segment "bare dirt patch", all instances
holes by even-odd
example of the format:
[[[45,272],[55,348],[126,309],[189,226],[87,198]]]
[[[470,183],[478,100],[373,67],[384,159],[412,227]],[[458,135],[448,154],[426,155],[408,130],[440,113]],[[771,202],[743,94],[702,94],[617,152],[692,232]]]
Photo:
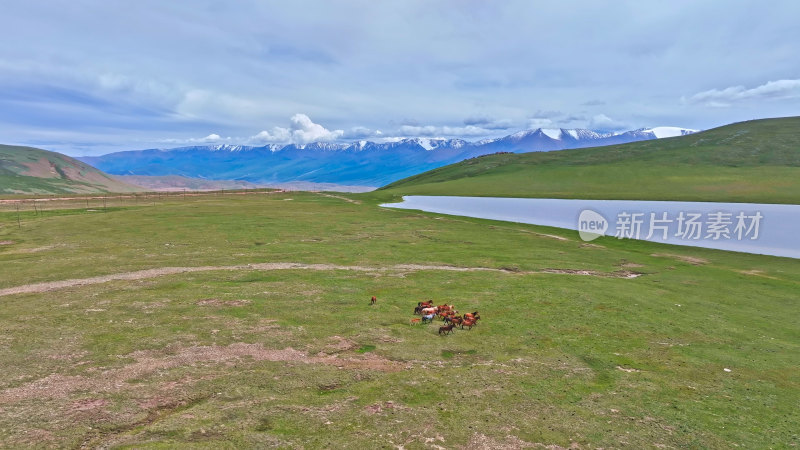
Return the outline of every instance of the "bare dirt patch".
[[[684,262],[694,265],[701,265],[710,263],[708,260],[702,258],[683,255],[672,254],[660,253],[656,253],[649,256],[658,257],[663,257],[670,258]]]
[[[70,405],[70,411],[88,411],[93,410],[107,406],[110,402],[108,400],[101,398],[96,398],[92,399],[85,399],[74,402]]]
[[[268,349],[259,344],[237,343],[227,346],[197,346],[168,349],[168,354],[151,351],[137,351],[120,357],[134,359],[135,362],[119,367],[96,372],[88,376],[70,376],[55,374],[0,392],[0,402],[13,402],[31,399],[52,398],[65,398],[74,392],[82,390],[89,390],[96,393],[107,392],[115,392],[134,387],[127,383],[133,379],[140,380],[159,372],[177,367],[194,366],[200,363],[224,363],[243,360],[262,361],[290,362],[331,365],[345,369],[364,369],[391,372],[406,369],[406,365],[371,354],[362,357],[310,356],[303,352],[291,348],[279,349]]]
[[[534,233],[538,235],[538,236],[550,238],[562,241],[569,241],[569,239],[564,237],[550,234],[540,233]]]
[[[624,261],[619,264],[619,267],[624,268],[641,268],[645,266],[642,264],[631,262]]]
[[[113,281],[128,281],[177,274],[210,271],[256,270],[305,270],[326,271],[339,270],[372,273],[436,270],[458,272],[469,272],[482,271],[523,274],[523,275],[544,273],[594,276],[612,278],[635,278],[643,274],[623,270],[607,273],[589,270],[569,269],[544,269],[540,271],[527,271],[481,267],[464,267],[441,265],[402,264],[386,267],[376,267],[352,265],[351,266],[327,264],[309,264],[284,262],[260,263],[230,266],[165,267],[124,273],[119,273],[79,279],[75,279],[38,283],[0,289],[0,296],[30,293],[37,293],[78,286],[98,284]]]
[[[736,271],[738,272],[745,275],[755,276],[777,280],[778,278],[765,274],[763,271],[755,269],[751,269],[749,270],[740,270]]]
[[[553,269],[549,268],[541,270],[543,273],[560,274],[590,276],[609,278],[637,278],[644,274],[626,270],[620,270],[613,272],[599,272],[591,270],[571,269]]]
[[[11,245],[15,243],[14,241],[6,240],[2,240],[1,242],[0,240],[0,245]]]
[[[351,340],[338,336],[332,336],[331,338],[334,342],[326,346],[325,349],[328,353],[334,353],[346,351],[354,349],[358,347],[357,343]]]
[[[60,176],[56,170],[52,162],[43,157],[35,162],[27,162],[21,163],[27,170],[24,175],[40,178],[60,178]]]
[[[400,410],[409,409],[409,408],[395,403],[391,401],[387,401],[383,402],[379,402],[365,407],[366,412],[370,414],[378,414],[385,410]]]
[[[323,193],[316,193],[319,195],[331,198],[334,198],[346,201],[347,202],[355,204],[361,204],[361,201],[355,200],[341,196]]]
[[[474,433],[467,444],[461,448],[468,449],[488,450],[499,449],[513,449],[536,448],[542,448],[550,450],[562,450],[577,449],[581,447],[577,443],[573,443],[570,447],[564,447],[554,444],[533,443],[524,441],[514,435],[509,435],[502,439],[487,436],[481,433]]]
[[[214,298],[210,298],[197,301],[196,304],[200,306],[218,306],[235,307],[248,305],[252,303],[252,301],[247,299],[231,300],[223,300]]]
[[[59,245],[50,245],[46,246],[37,247],[29,248],[14,248],[8,251],[9,253],[16,254],[25,254],[36,253],[51,250],[60,247]]]

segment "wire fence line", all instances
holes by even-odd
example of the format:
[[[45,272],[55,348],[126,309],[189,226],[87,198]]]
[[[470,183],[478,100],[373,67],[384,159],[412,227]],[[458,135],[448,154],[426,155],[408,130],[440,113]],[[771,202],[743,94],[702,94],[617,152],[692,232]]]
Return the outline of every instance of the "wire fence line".
[[[89,212],[99,212],[114,208],[136,206],[155,206],[161,203],[188,201],[232,196],[278,194],[288,191],[265,188],[249,189],[202,191],[181,190],[128,193],[86,194],[63,194],[39,195],[22,198],[0,198],[0,213],[11,213],[16,216],[11,219],[19,226],[20,216],[30,219],[31,213],[34,216],[45,215],[49,212],[68,210],[85,210]]]

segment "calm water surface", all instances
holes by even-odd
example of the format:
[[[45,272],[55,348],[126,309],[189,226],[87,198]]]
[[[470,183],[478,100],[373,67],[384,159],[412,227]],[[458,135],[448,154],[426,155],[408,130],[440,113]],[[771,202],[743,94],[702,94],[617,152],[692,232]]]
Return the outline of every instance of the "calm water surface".
[[[612,236],[620,234],[626,237],[658,242],[795,258],[800,258],[800,206],[768,204],[654,201],[542,199],[439,196],[405,196],[402,203],[381,205],[385,207],[418,210],[447,214],[548,226],[578,230],[580,217],[586,230],[595,216],[581,211],[590,210],[605,218],[608,228],[603,234]]]

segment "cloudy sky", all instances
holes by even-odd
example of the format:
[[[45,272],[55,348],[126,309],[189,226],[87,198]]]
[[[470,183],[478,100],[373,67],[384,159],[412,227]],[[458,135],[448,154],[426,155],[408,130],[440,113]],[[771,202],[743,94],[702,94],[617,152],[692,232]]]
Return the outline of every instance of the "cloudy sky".
[[[455,137],[476,140],[536,127],[587,128],[608,131],[657,126],[677,126],[702,129],[747,119],[800,114],[800,60],[798,56],[800,1],[621,1],[345,0],[341,1],[189,0],[11,0],[2,2],[3,38],[0,42],[0,143],[31,145],[76,155],[100,154],[124,149],[165,148],[204,143],[264,144],[288,142],[374,140],[403,136]]]

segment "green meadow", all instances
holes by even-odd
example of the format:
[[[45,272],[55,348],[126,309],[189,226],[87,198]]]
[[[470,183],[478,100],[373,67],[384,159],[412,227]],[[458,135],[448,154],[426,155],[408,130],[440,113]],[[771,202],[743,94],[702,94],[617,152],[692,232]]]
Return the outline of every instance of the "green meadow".
[[[527,445],[551,448],[782,448],[800,445],[800,307],[800,263],[791,259],[603,238],[584,244],[574,231],[381,208],[377,204],[399,197],[381,191],[372,194],[256,193],[249,195],[170,197],[109,205],[104,209],[78,201],[42,212],[4,207],[0,215],[0,447],[207,448],[262,447],[355,448],[521,448]],[[461,312],[479,311],[482,319],[475,328],[440,337],[439,324],[410,325],[414,305],[425,299],[452,304]]]

